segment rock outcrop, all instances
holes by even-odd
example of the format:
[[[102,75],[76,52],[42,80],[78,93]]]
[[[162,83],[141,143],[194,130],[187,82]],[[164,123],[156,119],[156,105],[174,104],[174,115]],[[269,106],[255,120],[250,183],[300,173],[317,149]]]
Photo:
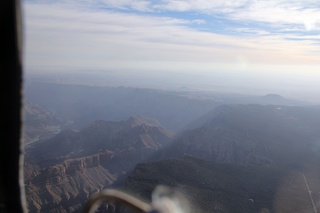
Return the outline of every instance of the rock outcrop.
[[[112,153],[100,153],[94,155],[76,159],[65,160],[64,162],[42,169],[35,174],[33,174],[26,179],[26,190],[29,207],[30,212],[68,212],[80,211],[86,199],[94,192],[98,191],[111,184],[116,180],[116,176],[111,174],[106,168],[101,165],[101,160],[106,160],[112,156]],[[25,171],[30,173],[30,170],[26,167]]]
[[[161,147],[169,143],[172,133],[162,127],[159,122],[141,117],[133,117],[126,121],[116,122],[96,121],[90,126],[79,131],[71,130],[67,130],[63,131],[54,137],[48,140],[34,144],[26,149],[25,177],[26,183],[26,190],[29,208],[30,212],[79,212],[91,194],[113,184],[117,180],[122,177],[138,163],[143,162]]]

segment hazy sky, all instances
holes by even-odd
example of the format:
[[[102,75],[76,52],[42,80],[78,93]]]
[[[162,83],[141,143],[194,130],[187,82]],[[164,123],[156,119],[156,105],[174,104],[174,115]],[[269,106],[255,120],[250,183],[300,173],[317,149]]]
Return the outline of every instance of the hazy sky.
[[[240,76],[268,76],[276,74],[282,79],[290,78],[293,82],[302,79],[302,85],[316,86],[320,80],[320,0],[314,0],[165,0],[56,0],[42,1],[26,0],[23,3],[25,38],[25,51],[24,58],[26,70],[52,70],[52,67],[70,67],[74,70],[81,68],[113,70],[142,70],[151,74],[154,70],[173,71],[183,73],[236,73]]]

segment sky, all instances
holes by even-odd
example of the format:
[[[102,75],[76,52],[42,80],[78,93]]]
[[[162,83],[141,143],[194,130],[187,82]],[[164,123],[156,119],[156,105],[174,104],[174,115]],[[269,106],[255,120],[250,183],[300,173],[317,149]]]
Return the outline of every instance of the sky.
[[[210,74],[228,75],[234,78],[224,80],[235,82],[240,81],[244,84],[255,84],[258,80],[269,79],[265,84],[270,84],[275,78],[278,86],[285,84],[291,84],[295,87],[308,87],[316,95],[320,89],[317,85],[320,80],[320,7],[319,0],[170,0],[45,0],[23,0],[22,5],[24,20],[24,65],[27,72],[54,72],[68,70],[75,73],[80,69],[130,72],[151,75],[161,72],[168,74],[172,73],[210,76]]]

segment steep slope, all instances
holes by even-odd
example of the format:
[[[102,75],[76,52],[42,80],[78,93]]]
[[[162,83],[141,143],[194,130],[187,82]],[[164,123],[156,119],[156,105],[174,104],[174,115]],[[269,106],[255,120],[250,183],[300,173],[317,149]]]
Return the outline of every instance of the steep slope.
[[[137,165],[133,173],[127,179],[123,190],[147,200],[151,201],[151,194],[157,185],[164,185],[173,188],[183,193],[192,203],[194,209],[190,212],[292,212],[311,212],[312,208],[307,189],[305,185],[302,173],[297,171],[290,171],[289,169],[276,167],[247,166],[231,164],[224,164],[208,162],[190,157],[183,159],[173,159]],[[294,186],[288,187],[288,183]]]
[[[50,167],[44,168],[35,175],[30,177],[26,176],[26,191],[28,203],[28,208],[30,212],[69,212],[80,211],[84,203],[92,193],[98,191],[111,184],[116,180],[116,176],[111,174],[106,168],[101,165],[101,162],[106,160],[112,156],[112,153],[100,153],[98,154],[76,159],[66,160],[60,164],[56,164]],[[25,168],[26,172],[30,172],[28,168]]]
[[[180,157],[187,154],[207,160],[219,162],[250,164],[269,164],[293,166],[299,167],[309,163],[315,163],[319,161],[320,121],[320,109],[317,107],[312,108],[296,107],[252,105],[228,105],[219,107],[205,120],[203,125],[199,128],[186,131],[176,138],[174,142],[166,149],[157,156],[165,158],[170,157]]]
[[[46,138],[55,134],[59,132],[67,123],[66,121],[50,112],[49,112],[42,108],[38,105],[26,102],[23,107],[23,123],[24,121],[22,139],[25,145],[26,145],[35,141]]]
[[[71,129],[65,130],[60,133],[53,138],[29,147],[26,150],[27,154],[26,155],[27,161],[34,161],[38,162],[49,161],[54,161],[68,159],[75,157],[80,157],[89,155],[99,152],[97,151],[110,150],[120,152],[141,151],[150,149],[155,150],[162,146],[167,144],[172,137],[172,133],[161,126],[158,121],[142,117],[137,116],[129,118],[127,121],[113,122],[98,120],[89,126],[80,131]]]
[[[68,130],[63,131],[54,137],[48,140],[32,144],[26,150],[25,175],[27,197],[29,205],[29,210],[33,212],[46,212],[50,211],[59,212],[79,212],[82,206],[92,192],[100,190],[112,183],[134,167],[137,163],[142,162],[153,154],[157,150],[168,143],[172,137],[172,133],[162,127],[158,121],[152,119],[141,117],[131,117],[129,120],[118,122],[97,121],[88,127],[80,131]]]

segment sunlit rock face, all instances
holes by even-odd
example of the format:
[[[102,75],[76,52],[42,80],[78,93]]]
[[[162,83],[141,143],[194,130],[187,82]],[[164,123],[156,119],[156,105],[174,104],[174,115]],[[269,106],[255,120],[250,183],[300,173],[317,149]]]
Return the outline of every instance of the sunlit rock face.
[[[31,212],[79,212],[91,194],[113,184],[116,180],[120,178],[133,168],[136,164],[145,160],[161,147],[168,144],[173,134],[169,131],[162,127],[158,121],[152,119],[141,117],[131,117],[129,120],[120,122],[109,122],[100,120],[96,121],[91,125],[81,130],[67,130],[63,131],[54,137],[48,140],[36,143],[26,149],[25,178],[28,207]]]

